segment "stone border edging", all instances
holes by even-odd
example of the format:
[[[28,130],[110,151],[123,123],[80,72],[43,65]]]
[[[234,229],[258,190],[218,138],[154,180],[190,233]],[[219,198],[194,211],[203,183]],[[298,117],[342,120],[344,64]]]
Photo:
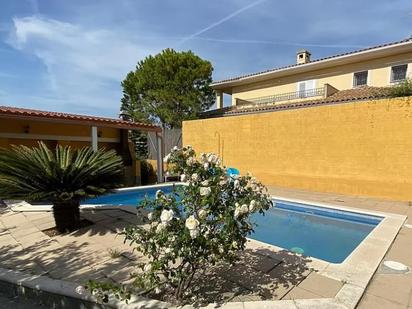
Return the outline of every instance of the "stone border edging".
[[[169,304],[155,300],[149,299],[143,297],[133,296],[128,304],[112,299],[109,303],[102,305],[96,302],[96,299],[87,291],[81,294],[77,293],[76,289],[79,285],[77,283],[50,278],[46,276],[29,274],[19,271],[4,268],[0,268],[0,293],[10,297],[19,296],[28,299],[36,298],[39,304],[43,304],[55,308],[108,308],[134,309],[137,308],[170,308]]]

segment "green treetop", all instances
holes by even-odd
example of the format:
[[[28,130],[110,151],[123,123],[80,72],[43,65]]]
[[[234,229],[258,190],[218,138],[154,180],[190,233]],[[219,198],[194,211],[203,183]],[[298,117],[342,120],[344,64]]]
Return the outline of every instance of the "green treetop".
[[[135,71],[129,72],[122,83],[123,93],[121,112],[129,118],[136,121],[156,123],[166,127],[180,127],[183,120],[193,119],[197,118],[199,113],[209,108],[214,102],[213,90],[208,86],[212,81],[212,74],[213,68],[210,62],[202,59],[190,51],[186,52],[177,52],[172,49],[166,49],[154,56],[148,56],[137,64]]]

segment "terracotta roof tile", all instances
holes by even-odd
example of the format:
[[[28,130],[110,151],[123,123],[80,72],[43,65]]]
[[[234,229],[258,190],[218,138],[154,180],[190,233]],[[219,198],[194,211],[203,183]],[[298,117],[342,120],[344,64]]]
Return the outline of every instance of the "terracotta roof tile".
[[[229,116],[241,114],[245,114],[274,111],[307,107],[340,103],[351,101],[374,99],[388,97],[389,95],[390,87],[368,87],[367,86],[353,89],[343,90],[337,92],[329,97],[320,99],[281,103],[271,104],[258,104],[248,107],[236,108],[238,107],[224,107],[226,108],[208,111],[202,114],[203,118],[219,117],[224,116]]]
[[[123,120],[121,119],[94,116],[73,114],[29,109],[6,106],[0,106],[0,118],[14,118],[23,119],[25,118],[35,120],[52,120],[57,122],[61,121],[62,122],[77,124],[92,125],[128,129],[132,129],[150,131],[161,131],[161,128],[155,125]]]
[[[362,52],[379,48],[386,47],[399,44],[408,42],[412,42],[412,36],[403,40],[387,43],[382,44],[361,49],[353,51],[338,54],[317,59],[310,61],[309,63],[295,64],[285,66],[266,70],[258,72],[247,74],[231,78],[221,80],[213,82],[211,85],[212,86],[227,82],[239,80],[245,78],[267,73],[274,72],[282,70],[296,67],[304,65],[323,61],[343,56],[355,54]]]

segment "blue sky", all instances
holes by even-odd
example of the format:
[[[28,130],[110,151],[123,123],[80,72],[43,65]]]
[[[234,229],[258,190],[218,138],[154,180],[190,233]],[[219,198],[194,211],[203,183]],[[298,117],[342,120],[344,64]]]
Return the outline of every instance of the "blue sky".
[[[313,59],[363,47],[402,39],[412,35],[412,2],[408,0],[345,0],[291,0],[287,1],[273,0],[211,0],[207,1],[179,0],[97,0],[1,0],[0,7],[0,105],[7,105],[57,111],[117,117],[122,94],[120,83],[128,71],[133,70],[138,60],[169,47],[179,50],[191,50],[213,63],[215,80],[294,63],[296,51],[301,48],[310,49]]]

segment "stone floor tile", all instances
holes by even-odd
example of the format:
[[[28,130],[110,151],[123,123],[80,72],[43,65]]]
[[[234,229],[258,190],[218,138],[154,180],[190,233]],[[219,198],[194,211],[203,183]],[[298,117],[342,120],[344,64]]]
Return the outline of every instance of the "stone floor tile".
[[[53,217],[44,217],[40,218],[37,218],[33,220],[30,220],[31,223],[37,226],[42,225],[46,223],[52,223],[54,224],[55,222]]]
[[[264,300],[262,296],[258,294],[247,292],[249,291],[245,290],[243,291],[239,293],[241,294],[234,296],[231,300],[231,302],[245,302],[260,301]]]
[[[412,276],[405,274],[376,274],[373,278],[368,287],[367,292],[372,295],[376,296],[405,305],[409,305],[409,299],[412,292]]]
[[[238,285],[234,282],[228,280],[218,274],[209,274],[205,277],[201,275],[194,279],[194,285],[195,289],[193,292],[194,295],[201,296],[198,300],[199,304],[196,305],[205,305],[208,303],[218,303],[227,302],[231,300],[236,296],[241,295],[245,292],[245,294],[251,294],[251,291],[245,291],[245,289]]]
[[[16,239],[10,234],[3,234],[1,235],[0,236],[0,247],[14,246],[18,243]]]
[[[20,228],[9,229],[10,232],[13,236],[20,237],[28,235],[39,232],[41,231],[36,227],[34,226],[29,227],[31,226],[26,227]]]
[[[332,298],[336,295],[343,285],[341,282],[312,272],[297,286],[308,291],[326,298]]]
[[[31,234],[22,236],[16,236],[16,240],[24,247],[27,247],[31,246],[36,243],[46,241],[50,239],[47,235],[41,232],[36,232]]]
[[[83,267],[68,267],[64,268],[64,267],[54,269],[49,271],[48,274],[51,278],[64,280],[77,282],[83,284],[89,280],[94,280],[103,279],[104,275],[96,271],[89,267],[85,266]]]
[[[53,219],[53,213],[51,212],[23,212],[23,214],[29,221],[40,220],[40,219],[44,220],[48,220]]]
[[[409,308],[405,305],[401,304],[397,302],[394,302],[384,298],[373,295],[369,293],[365,293],[358,306],[357,305],[357,309],[405,309]]]
[[[23,225],[28,222],[28,221],[23,214],[18,213],[6,217],[4,218],[0,218],[0,221],[1,219],[3,225],[7,228],[14,228],[20,225],[20,226]]]
[[[303,299],[313,299],[322,298],[322,296],[316,294],[301,288],[297,287],[295,287],[282,298],[282,299],[286,300]]]
[[[269,272],[271,270],[278,265],[278,264],[282,262],[278,260],[267,256],[254,253],[250,250],[247,250],[241,254],[240,258],[239,263],[249,266],[254,269],[265,273]]]
[[[56,226],[54,221],[49,221],[39,224],[35,224],[37,228],[41,231],[42,231],[53,228]]]
[[[108,273],[104,272],[103,272],[107,277],[116,282],[120,284],[131,280],[131,275],[132,273],[136,273],[139,269],[134,265],[130,265],[132,266],[120,267]]]

